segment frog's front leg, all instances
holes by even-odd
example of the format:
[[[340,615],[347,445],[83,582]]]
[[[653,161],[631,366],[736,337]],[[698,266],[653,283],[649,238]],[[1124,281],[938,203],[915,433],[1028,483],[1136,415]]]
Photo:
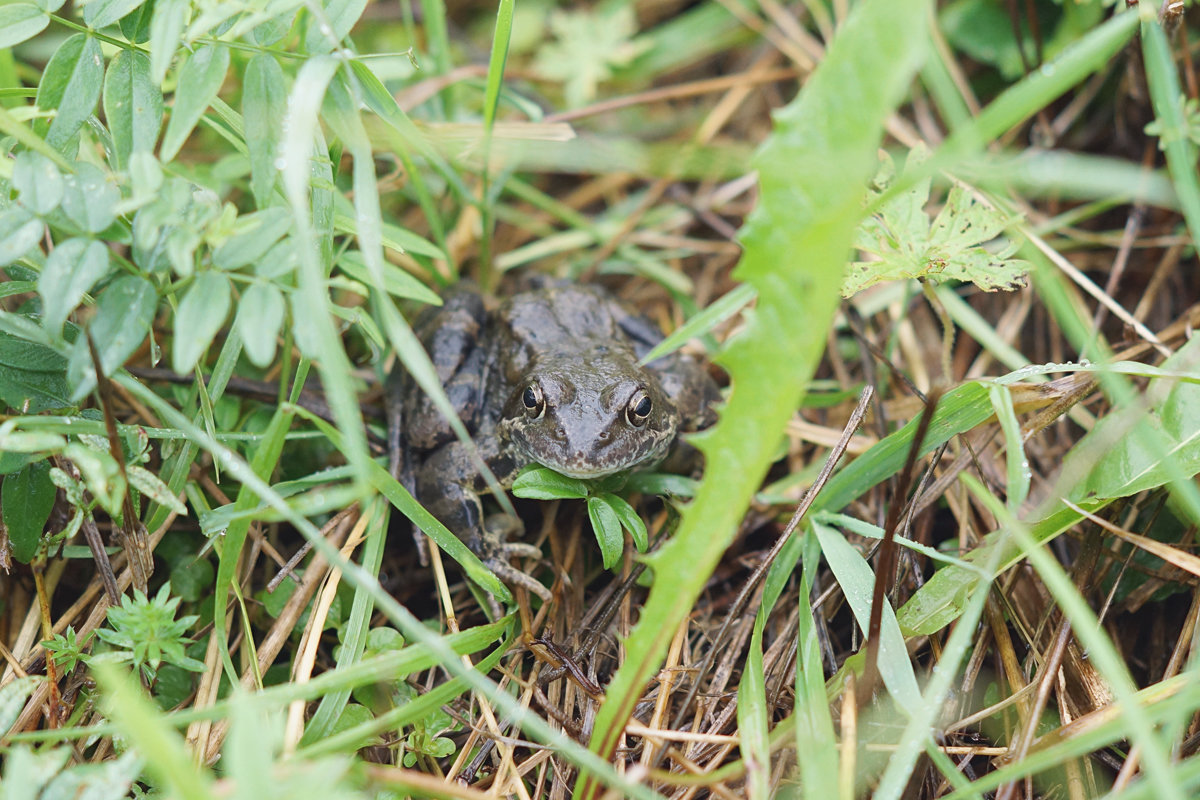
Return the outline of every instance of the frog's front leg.
[[[513,567],[509,561],[514,557],[541,557],[543,553],[536,547],[527,543],[507,541],[507,534],[523,530],[520,521],[503,514],[503,519],[485,518],[480,493],[485,488],[468,448],[456,441],[445,445],[430,455],[416,474],[416,496],[423,506],[466,544],[484,564],[506,583],[522,586],[549,602],[551,594],[544,586],[529,575]],[[495,453],[480,452],[485,462],[499,475],[513,471],[513,465]]]

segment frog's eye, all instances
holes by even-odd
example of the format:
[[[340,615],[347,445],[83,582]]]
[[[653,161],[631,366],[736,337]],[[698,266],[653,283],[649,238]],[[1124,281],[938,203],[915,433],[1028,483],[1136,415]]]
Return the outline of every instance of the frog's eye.
[[[539,385],[535,383],[525,388],[522,394],[522,402],[530,416],[536,419],[541,418],[545,410],[545,402],[544,397]]]
[[[645,390],[640,389],[633,394],[628,403],[626,409],[626,419],[629,424],[635,427],[640,427],[645,424],[652,410],[652,403],[651,399]]]

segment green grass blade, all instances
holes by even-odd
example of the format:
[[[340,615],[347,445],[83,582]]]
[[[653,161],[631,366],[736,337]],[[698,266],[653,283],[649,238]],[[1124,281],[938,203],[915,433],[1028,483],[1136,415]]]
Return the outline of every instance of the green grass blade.
[[[746,328],[721,360],[732,376],[734,390],[717,426],[694,441],[706,454],[706,477],[673,540],[649,559],[656,579],[638,625],[627,643],[627,659],[610,684],[598,716],[590,747],[609,756],[644,684],[662,662],[669,636],[686,614],[736,530],[743,513],[773,458],[785,424],[797,406],[822,350],[837,302],[843,267],[862,208],[861,199],[875,167],[875,156],[884,120],[900,100],[924,57],[927,2],[868,0],[857,5],[821,65],[792,104],[776,115],[776,131],[756,159],[762,183],[761,203],[744,229],[745,254],[736,275],[756,288],[759,300]],[[598,788],[582,775],[575,796],[593,798]]]
[[[1139,6],[1142,17],[1141,31],[1145,69],[1154,111],[1161,130],[1160,143],[1166,154],[1168,168],[1193,242],[1200,241],[1200,183],[1197,176],[1197,148],[1189,136],[1183,107],[1184,95],[1180,87],[1177,71],[1163,27],[1156,17],[1154,7],[1146,4]]]

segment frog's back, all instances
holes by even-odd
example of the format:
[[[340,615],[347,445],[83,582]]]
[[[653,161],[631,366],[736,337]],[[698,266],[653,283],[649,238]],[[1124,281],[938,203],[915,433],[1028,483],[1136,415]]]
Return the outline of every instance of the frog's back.
[[[603,288],[573,284],[559,284],[516,294],[501,306],[496,315],[497,323],[508,339],[504,346],[520,361],[536,360],[551,354],[557,357],[594,352],[598,344],[628,345],[628,340],[618,324],[620,309],[616,300]]]

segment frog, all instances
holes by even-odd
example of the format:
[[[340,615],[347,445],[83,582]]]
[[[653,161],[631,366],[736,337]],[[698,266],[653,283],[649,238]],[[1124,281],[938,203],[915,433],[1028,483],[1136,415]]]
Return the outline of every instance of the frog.
[[[478,465],[482,460],[503,489],[509,488],[520,471],[533,463],[573,478],[592,479],[654,467],[669,457],[677,465],[697,462],[699,453],[681,441],[681,434],[702,430],[715,422],[714,404],[720,392],[702,359],[677,351],[644,365],[640,361],[665,337],[651,320],[631,310],[600,285],[548,281],[493,303],[471,285],[460,285],[443,296],[443,304],[417,317],[413,330],[429,355],[450,404],[470,435],[479,458],[456,437],[448,421],[400,363],[389,374],[385,394],[393,472],[425,508],[457,536],[504,582],[522,586],[549,601],[550,593],[540,582],[510,565],[514,556],[541,556],[540,549],[512,538],[520,529],[519,519],[485,517],[481,496],[488,486]]]

